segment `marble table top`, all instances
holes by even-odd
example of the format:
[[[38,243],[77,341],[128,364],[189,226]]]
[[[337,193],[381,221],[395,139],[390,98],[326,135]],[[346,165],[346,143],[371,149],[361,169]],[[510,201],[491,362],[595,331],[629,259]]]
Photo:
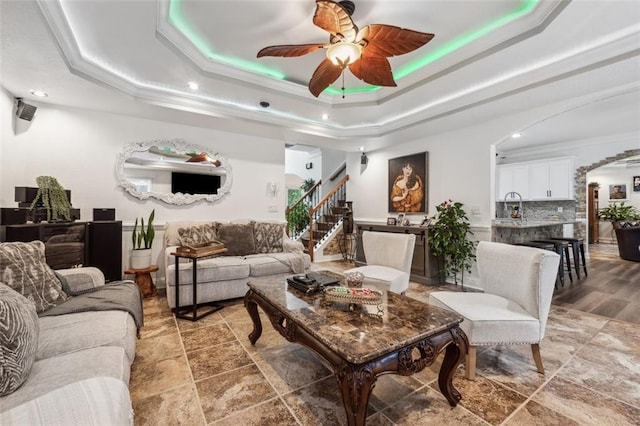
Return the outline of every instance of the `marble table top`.
[[[355,364],[366,362],[456,326],[463,318],[457,314],[407,297],[386,291],[384,283],[374,280],[366,280],[362,287],[380,290],[384,293],[382,305],[354,305],[327,301],[322,292],[308,295],[286,284],[286,277],[280,276],[263,277],[250,280],[248,284],[253,291],[278,308],[281,312],[290,317],[300,326],[346,360]]]

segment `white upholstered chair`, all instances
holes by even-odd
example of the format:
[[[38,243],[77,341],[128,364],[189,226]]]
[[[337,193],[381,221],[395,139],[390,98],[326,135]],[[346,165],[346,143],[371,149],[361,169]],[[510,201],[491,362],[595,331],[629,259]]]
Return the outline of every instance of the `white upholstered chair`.
[[[477,250],[477,265],[480,278],[480,286],[485,292],[435,292],[430,295],[430,304],[454,311],[464,317],[461,327],[468,337],[469,344],[466,362],[466,377],[472,381],[475,377],[477,345],[497,345],[530,344],[538,372],[544,375],[544,369],[540,353],[539,342],[543,339],[559,264],[559,255],[551,251],[535,248],[483,241],[479,243]]]
[[[363,248],[367,265],[344,271],[346,273],[359,271],[366,277],[389,283],[389,291],[404,294],[408,288],[411,266],[415,244],[415,234],[401,234],[380,232],[364,231],[362,237]]]

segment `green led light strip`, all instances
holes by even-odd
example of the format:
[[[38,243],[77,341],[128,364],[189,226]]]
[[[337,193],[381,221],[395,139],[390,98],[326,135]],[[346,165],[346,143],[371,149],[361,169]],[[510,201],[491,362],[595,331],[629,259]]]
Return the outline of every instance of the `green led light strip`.
[[[433,62],[459,49],[509,23],[533,11],[541,0],[522,0],[521,4],[513,10],[477,29],[463,34],[421,57],[406,64],[393,73],[396,82]],[[257,63],[237,58],[228,57],[215,53],[202,36],[192,29],[183,14],[181,6],[182,0],[169,0],[169,12],[168,17],[169,23],[184,35],[206,58],[242,69],[286,81],[286,75],[281,72]],[[370,92],[380,90],[381,86],[365,86],[361,87],[345,88],[344,92],[348,94]],[[329,87],[324,92],[335,95],[342,94],[343,90]]]

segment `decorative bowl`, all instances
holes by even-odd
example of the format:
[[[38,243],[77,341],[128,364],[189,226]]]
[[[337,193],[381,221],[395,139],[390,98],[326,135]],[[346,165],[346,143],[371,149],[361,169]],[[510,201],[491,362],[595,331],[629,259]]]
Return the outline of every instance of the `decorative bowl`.
[[[346,282],[347,286],[352,287],[360,287],[364,281],[365,275],[357,270],[356,272],[353,272],[345,273]]]

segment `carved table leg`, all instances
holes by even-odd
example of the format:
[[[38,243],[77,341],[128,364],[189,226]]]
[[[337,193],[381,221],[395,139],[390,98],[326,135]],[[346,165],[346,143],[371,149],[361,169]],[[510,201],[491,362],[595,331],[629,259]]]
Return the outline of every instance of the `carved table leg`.
[[[249,290],[245,296],[244,304],[252,320],[254,326],[253,330],[248,337],[251,343],[255,344],[260,337],[262,333],[262,326],[260,318],[258,311],[256,302],[252,300],[253,290]]]
[[[453,385],[452,380],[457,367],[463,360],[467,351],[468,343],[466,335],[457,327],[450,330],[452,341],[446,348],[445,356],[439,373],[438,382],[441,393],[446,397],[451,406],[455,407],[461,398],[459,391]]]
[[[336,376],[341,392],[343,403],[347,417],[348,426],[365,426],[369,396],[375,385],[377,378],[370,365],[358,366],[354,366],[350,364],[342,364],[338,370]]]

